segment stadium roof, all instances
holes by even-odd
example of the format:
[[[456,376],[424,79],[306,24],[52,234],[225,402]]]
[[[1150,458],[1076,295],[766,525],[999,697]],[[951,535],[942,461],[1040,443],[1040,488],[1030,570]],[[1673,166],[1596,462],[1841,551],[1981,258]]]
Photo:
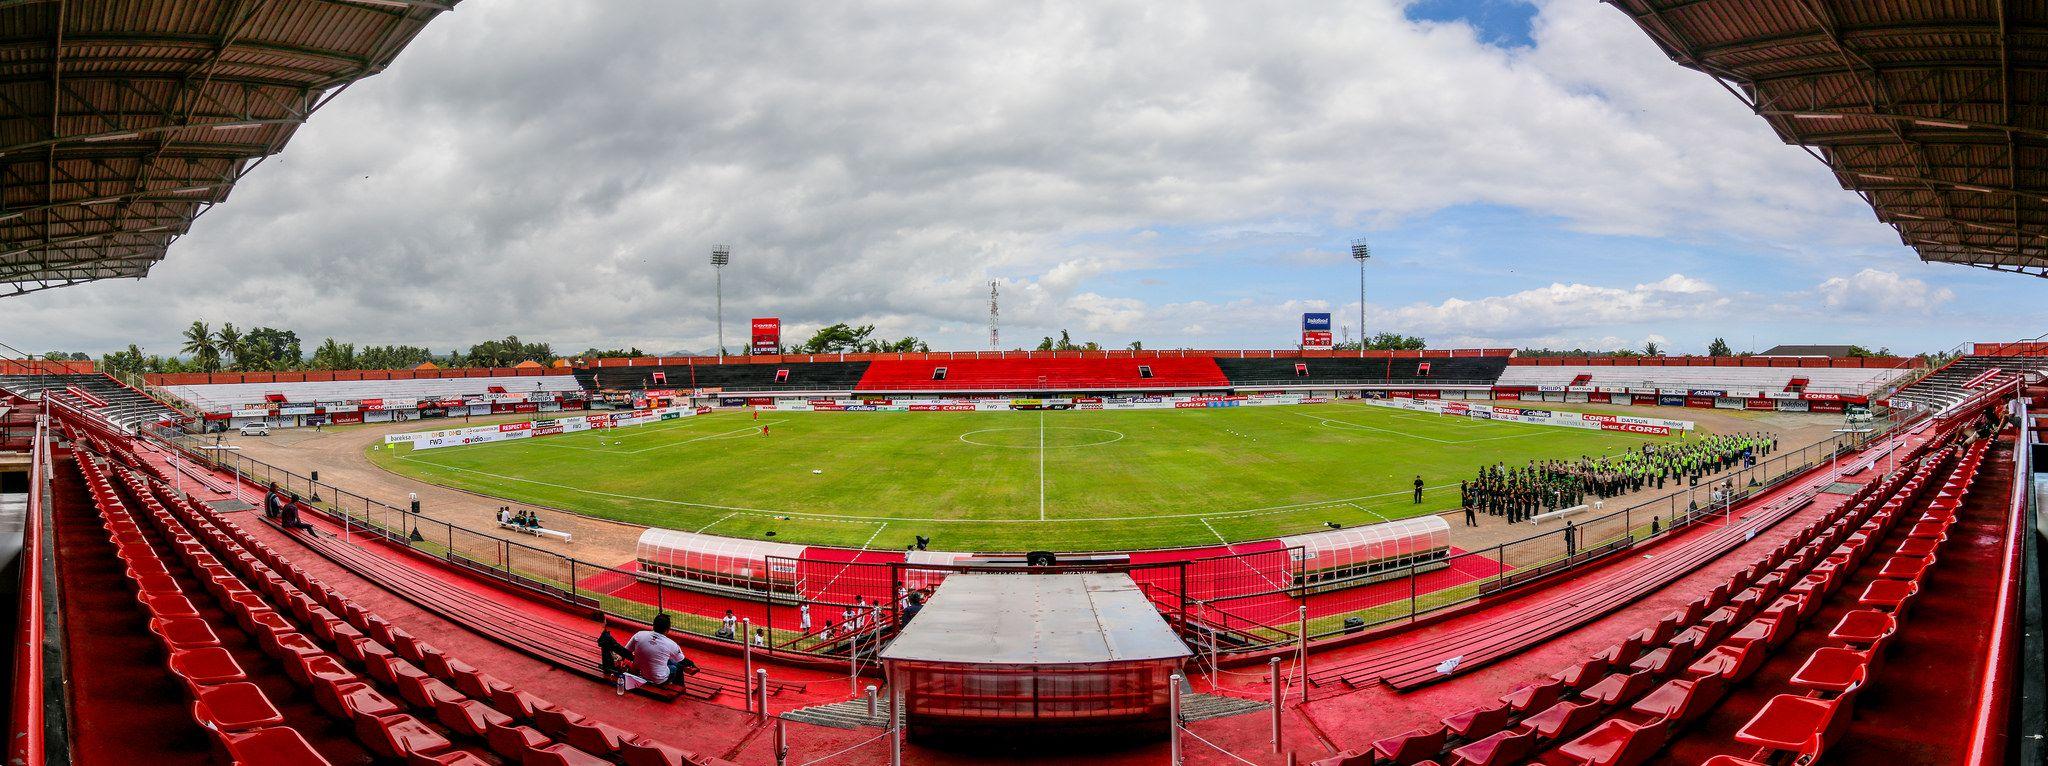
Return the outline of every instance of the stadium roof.
[[[2039,3],[1962,0],[1605,0],[1628,13],[1675,61],[1713,76],[1771,124],[1786,142],[1804,146],[1833,170],[1842,185],[1860,195],[1926,260],[2048,277],[2048,85],[2048,10]]]
[[[347,85],[384,69],[428,21],[460,0],[100,0],[64,2],[0,0],[0,297],[101,279],[145,276],[200,213],[225,200],[237,179],[282,147],[308,116]]]

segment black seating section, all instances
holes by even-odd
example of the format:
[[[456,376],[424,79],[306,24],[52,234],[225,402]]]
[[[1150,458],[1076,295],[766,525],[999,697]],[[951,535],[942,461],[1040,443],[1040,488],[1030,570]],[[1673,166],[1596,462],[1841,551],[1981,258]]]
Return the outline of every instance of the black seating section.
[[[812,362],[777,364],[675,365],[579,369],[575,374],[587,390],[621,390],[715,388],[749,393],[804,392],[850,392],[856,389],[868,367],[868,362]],[[663,373],[665,381],[657,382],[654,377],[655,372]],[[780,371],[787,371],[785,379],[777,380]]]
[[[1980,389],[1967,389],[1963,386],[1991,369],[2000,370],[1999,381],[2024,372],[2048,373],[2048,356],[1970,356],[1960,357],[1941,369],[1893,394],[1890,398],[1913,403],[1937,412],[1961,402]]]
[[[1405,358],[1241,358],[1219,357],[1215,360],[1234,387],[1416,384],[1421,385],[1493,385],[1507,368],[1508,356],[1415,359]],[[1429,364],[1428,374],[1423,373],[1420,366]],[[1306,365],[1305,375],[1296,365]]]
[[[29,375],[0,375],[0,388],[25,398],[34,399],[48,392],[51,397],[83,409],[97,411],[122,428],[134,429],[154,422],[166,415],[178,415],[176,411],[149,397],[103,374],[89,373],[83,374]],[[107,405],[103,407],[69,393],[71,386],[85,391]]]
[[[252,765],[330,763],[308,743],[303,727],[348,731],[364,750],[384,762],[486,766],[498,762],[539,765],[714,766],[728,762],[682,751],[568,711],[492,677],[414,637],[328,586],[216,512],[171,491],[160,466],[139,459],[126,439],[66,425],[68,437],[81,447],[79,465],[141,603],[149,610],[166,666],[190,691],[194,721],[209,731],[226,761]],[[314,702],[323,720],[288,719],[272,701]],[[262,651],[237,657],[225,650],[218,631],[238,631]],[[215,610],[233,619],[202,620],[198,615]],[[315,705],[291,704],[289,710],[311,710]]]

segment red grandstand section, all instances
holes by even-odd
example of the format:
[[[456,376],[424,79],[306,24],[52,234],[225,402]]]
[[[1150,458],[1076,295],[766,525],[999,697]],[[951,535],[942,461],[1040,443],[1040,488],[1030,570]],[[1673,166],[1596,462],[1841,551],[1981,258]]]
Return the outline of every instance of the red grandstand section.
[[[885,360],[871,362],[857,389],[865,391],[1009,391],[1209,389],[1225,389],[1232,385],[1212,357],[1162,357],[1130,359],[1033,359]]]

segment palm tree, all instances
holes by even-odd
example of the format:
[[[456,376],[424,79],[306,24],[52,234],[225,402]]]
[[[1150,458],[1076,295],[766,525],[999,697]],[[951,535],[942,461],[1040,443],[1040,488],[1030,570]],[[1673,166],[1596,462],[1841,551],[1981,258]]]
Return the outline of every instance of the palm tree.
[[[224,322],[215,336],[219,355],[231,359],[230,368],[237,366],[242,362],[243,352],[243,334],[230,323]]]
[[[219,365],[219,348],[215,343],[213,334],[204,322],[195,320],[183,334],[186,341],[180,350],[192,355],[195,363],[202,371],[211,372],[217,370]]]

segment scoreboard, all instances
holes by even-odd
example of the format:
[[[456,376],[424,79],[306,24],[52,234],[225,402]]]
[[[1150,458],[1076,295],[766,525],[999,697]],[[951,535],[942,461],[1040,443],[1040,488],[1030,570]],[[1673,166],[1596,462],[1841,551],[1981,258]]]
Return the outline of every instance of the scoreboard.
[[[773,355],[780,352],[780,320],[775,317],[761,317],[751,319],[751,347],[753,355]]]
[[[1304,313],[1301,328],[1301,348],[1309,350],[1328,350],[1334,348],[1331,313]]]

